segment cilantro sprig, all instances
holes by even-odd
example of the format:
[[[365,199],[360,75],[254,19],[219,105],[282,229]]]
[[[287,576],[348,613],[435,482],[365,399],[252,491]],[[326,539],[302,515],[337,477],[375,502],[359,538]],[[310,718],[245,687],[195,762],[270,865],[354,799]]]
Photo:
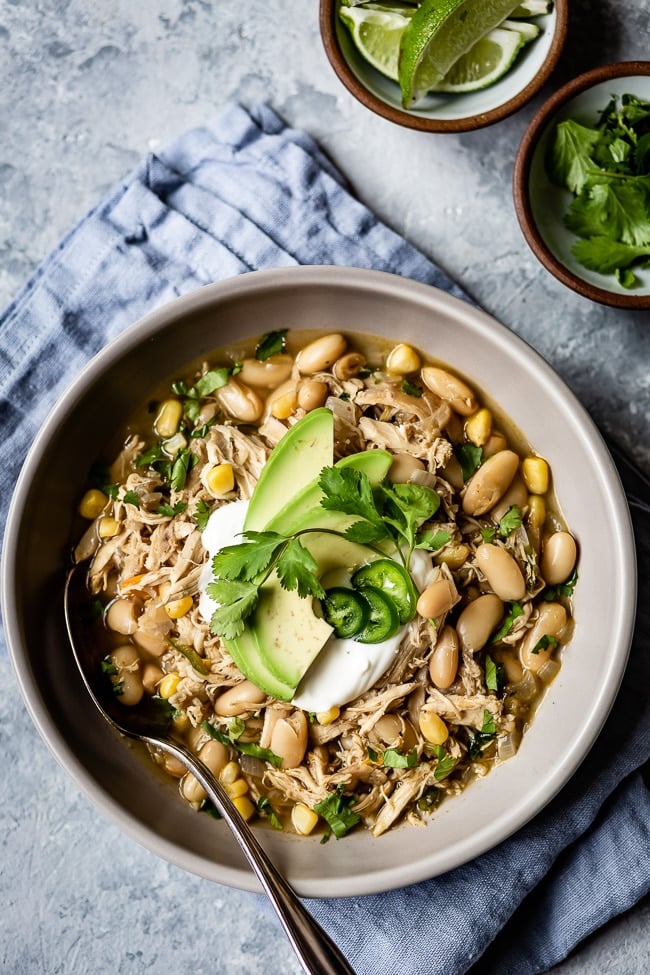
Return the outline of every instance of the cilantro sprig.
[[[622,287],[631,288],[639,283],[632,267],[650,264],[650,104],[631,94],[625,94],[620,98],[613,96],[594,127],[585,126],[570,118],[557,125],[547,164],[549,174],[553,181],[569,190],[574,196],[564,219],[566,225],[578,238],[571,252],[582,265],[601,274],[615,274]]]
[[[342,532],[324,528],[308,528],[287,535],[272,531],[246,531],[241,543],[224,547],[212,560],[213,580],[207,587],[207,594],[218,604],[210,623],[211,631],[227,640],[235,639],[243,632],[248,618],[254,613],[259,601],[261,588],[275,572],[283,589],[296,591],[300,597],[324,598],[325,592],[318,578],[319,566],[300,538],[311,533],[337,535],[375,550],[378,542],[392,540],[400,558],[407,567],[418,538],[418,529],[438,510],[440,499],[436,492],[424,486],[413,484],[392,484],[388,479],[374,489],[365,473],[349,468],[327,467],[321,471],[319,482],[323,494],[321,505],[325,509],[358,516],[359,520]]]

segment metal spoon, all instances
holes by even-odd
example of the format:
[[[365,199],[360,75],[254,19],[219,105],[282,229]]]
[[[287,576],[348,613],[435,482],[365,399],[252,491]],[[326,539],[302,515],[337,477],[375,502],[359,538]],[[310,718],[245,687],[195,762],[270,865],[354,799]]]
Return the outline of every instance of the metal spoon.
[[[128,708],[119,704],[99,668],[97,659],[92,656],[82,635],[79,610],[87,596],[82,565],[78,564],[68,572],[64,594],[64,608],[67,631],[75,659],[84,682],[99,712],[121,734],[157,747],[179,759],[196,777],[233,833],[240,847],[269,897],[304,971],[310,975],[356,975],[333,942],[304,907],[291,887],[273,864],[215,776],[185,745],[172,737],[169,730],[170,719],[152,698],[144,699],[136,708]]]

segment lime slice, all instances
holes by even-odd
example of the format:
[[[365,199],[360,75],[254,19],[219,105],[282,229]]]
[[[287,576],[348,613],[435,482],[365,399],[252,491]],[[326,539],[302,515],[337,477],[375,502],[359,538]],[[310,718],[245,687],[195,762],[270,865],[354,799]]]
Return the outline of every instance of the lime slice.
[[[396,4],[392,5],[372,4],[364,7],[350,7],[342,6],[339,11],[339,16],[348,28],[355,46],[364,59],[377,70],[390,79],[398,82],[398,61],[401,39],[407,25],[415,12],[415,8],[400,7]]]
[[[424,0],[408,23],[402,37],[398,67],[398,78],[402,92],[403,105],[407,108],[412,107],[419,97],[440,83],[458,59],[464,54],[479,40],[502,22],[517,5],[517,0],[439,0]]]
[[[518,31],[522,36],[525,43],[529,43],[537,38],[541,32],[541,28],[537,25],[526,21],[505,19],[499,26],[504,29],[508,29],[512,31]]]
[[[509,70],[525,42],[521,33],[513,30],[496,28],[473,45],[468,52],[459,58],[442,81],[435,85],[433,91],[457,94],[471,92],[485,88],[497,81]]]

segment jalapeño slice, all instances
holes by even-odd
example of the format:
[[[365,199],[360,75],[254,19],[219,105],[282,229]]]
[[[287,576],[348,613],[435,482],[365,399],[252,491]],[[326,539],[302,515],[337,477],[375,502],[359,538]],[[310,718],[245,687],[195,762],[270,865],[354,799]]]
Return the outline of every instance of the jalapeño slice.
[[[399,615],[396,604],[381,590],[371,586],[365,586],[358,594],[367,602],[369,609],[369,614],[367,622],[361,631],[357,633],[355,638],[358,642],[367,643],[380,643],[394,635],[400,627]]]
[[[365,626],[369,618],[369,605],[359,592],[343,587],[334,587],[326,591],[325,597],[321,602],[325,620],[333,627],[336,636],[342,638],[348,638],[356,636]]]
[[[408,572],[398,563],[392,559],[384,558],[364,565],[354,573],[351,580],[354,587],[364,591],[369,586],[379,590],[393,602],[398,612],[400,625],[410,621],[415,615],[418,596],[412,580]]]

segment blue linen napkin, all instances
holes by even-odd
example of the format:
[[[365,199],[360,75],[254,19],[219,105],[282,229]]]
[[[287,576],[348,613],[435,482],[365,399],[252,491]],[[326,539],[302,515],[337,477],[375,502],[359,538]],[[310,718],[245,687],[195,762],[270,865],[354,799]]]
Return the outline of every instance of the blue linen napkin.
[[[343,178],[306,133],[289,128],[265,105],[248,112],[232,104],[213,125],[185,133],[160,154],[150,156],[62,240],[0,319],[0,530],[4,524],[8,499],[29,444],[56,399],[89,358],[121,330],[158,305],[209,282],[256,269],[301,264],[351,265],[396,272],[464,297],[462,290],[431,262],[385,226],[351,195]],[[465,866],[429,882],[374,896],[309,902],[309,908],[338,943],[360,975],[461,975],[471,969],[498,975],[534,975],[548,970],[591,932],[638,901],[650,888],[650,796],[639,770],[650,755],[650,714],[645,701],[650,674],[647,648],[650,635],[650,525],[648,513],[635,508],[641,587],[640,608],[630,665],[615,707],[594,749],[561,794],[529,824],[497,848]]]

